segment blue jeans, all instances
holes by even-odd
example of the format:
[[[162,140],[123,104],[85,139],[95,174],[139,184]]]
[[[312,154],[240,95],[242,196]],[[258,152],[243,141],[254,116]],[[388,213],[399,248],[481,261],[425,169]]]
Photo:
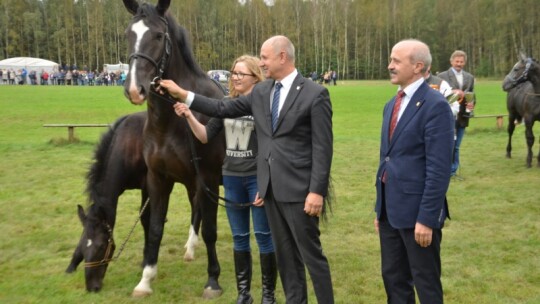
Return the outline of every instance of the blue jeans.
[[[271,234],[266,214],[265,208],[253,206],[247,207],[234,207],[235,203],[243,204],[254,202],[257,191],[256,175],[243,177],[235,176],[227,176],[223,175],[223,184],[225,191],[225,198],[233,203],[228,203],[226,210],[233,238],[234,246],[234,251],[245,252],[250,252],[250,210],[253,220],[254,234],[261,254],[272,253],[274,250]]]
[[[465,128],[461,127],[456,127],[456,136],[453,153],[453,160],[452,164],[451,175],[456,175],[456,173],[458,169],[460,161],[459,160],[459,151],[461,143],[465,133]]]

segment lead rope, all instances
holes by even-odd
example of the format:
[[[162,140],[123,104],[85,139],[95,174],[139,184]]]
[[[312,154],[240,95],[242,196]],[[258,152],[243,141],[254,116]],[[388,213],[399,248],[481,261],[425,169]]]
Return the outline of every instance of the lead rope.
[[[124,250],[127,243],[133,233],[136,226],[141,218],[143,213],[148,205],[150,200],[150,198],[147,198],[147,199],[141,210],[130,231],[124,241],[120,247],[119,252],[118,250],[117,255],[111,260],[116,261],[119,257],[120,255],[123,251]]]

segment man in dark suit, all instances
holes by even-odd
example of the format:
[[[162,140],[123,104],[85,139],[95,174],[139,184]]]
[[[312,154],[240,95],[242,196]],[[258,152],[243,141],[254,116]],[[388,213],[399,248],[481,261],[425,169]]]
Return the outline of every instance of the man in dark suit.
[[[443,292],[440,278],[441,274],[440,249],[443,223],[448,214],[446,195],[450,179],[451,157],[453,143],[454,123],[450,107],[442,95],[429,87],[422,76],[431,63],[431,55],[427,45],[417,40],[405,40],[398,43],[393,47],[388,68],[390,73],[392,83],[400,86],[398,96],[390,100],[384,107],[380,151],[380,160],[377,176],[376,187],[377,191],[375,227],[379,234],[381,247],[381,266],[383,280],[389,303],[415,303],[415,288],[421,303],[437,304],[443,302]]]
[[[305,266],[309,272],[318,303],[334,303],[331,275],[327,259],[323,253],[319,235],[319,217],[327,206],[325,204],[329,186],[329,178],[333,151],[332,110],[329,94],[327,89],[301,76],[295,68],[295,55],[294,46],[286,36],[273,36],[261,46],[260,63],[267,80],[257,84],[249,95],[239,97],[228,101],[214,100],[183,90],[171,81],[163,80],[160,84],[160,89],[166,90],[174,97],[186,102],[191,109],[214,117],[229,118],[252,115],[256,125],[259,152],[257,167],[257,177],[260,199],[254,204],[261,204],[263,198],[275,246],[279,271],[287,302],[292,304],[307,303],[307,290]]]
[[[461,143],[465,133],[465,128],[468,127],[470,117],[475,105],[474,102],[467,102],[464,97],[467,92],[474,92],[474,76],[463,69],[467,61],[467,56],[465,52],[460,50],[455,50],[450,57],[451,68],[449,70],[439,73],[438,76],[449,83],[453,90],[453,93],[458,96],[460,105],[455,124],[455,142],[453,155],[452,176],[456,176],[459,165],[459,151]]]

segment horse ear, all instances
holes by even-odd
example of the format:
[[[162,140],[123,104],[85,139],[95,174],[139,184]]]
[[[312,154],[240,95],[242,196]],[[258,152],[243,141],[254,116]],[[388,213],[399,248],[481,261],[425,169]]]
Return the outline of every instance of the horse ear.
[[[84,224],[86,220],[86,216],[84,212],[84,208],[80,205],[77,205],[78,209],[78,215],[80,220],[84,227]]]
[[[135,15],[137,13],[139,6],[138,2],[135,0],[123,0],[123,2],[125,6],[129,13],[130,13],[133,15]]]
[[[520,51],[520,59],[524,61],[527,60],[527,56],[525,55],[523,51]]]
[[[158,4],[156,5],[156,9],[160,15],[164,16],[165,12],[166,12],[170,5],[171,0],[159,0]]]

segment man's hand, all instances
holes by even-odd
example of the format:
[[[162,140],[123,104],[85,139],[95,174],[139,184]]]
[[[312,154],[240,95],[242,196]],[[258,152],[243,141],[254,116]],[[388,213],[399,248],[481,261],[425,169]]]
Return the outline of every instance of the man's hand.
[[[379,221],[376,217],[374,220],[374,226],[377,233],[379,233]]]
[[[315,216],[319,217],[321,215],[323,207],[323,196],[316,193],[310,192],[306,198],[305,202],[305,206],[304,209],[305,213],[311,216]]]
[[[159,81],[159,84],[156,89],[159,93],[163,95],[163,94],[168,93],[174,98],[182,102],[186,100],[188,93],[189,92],[185,90],[178,86],[174,81],[166,79],[164,79]]]
[[[427,247],[431,244],[432,240],[432,228],[429,227],[417,222],[415,226],[415,241],[422,247]]]

